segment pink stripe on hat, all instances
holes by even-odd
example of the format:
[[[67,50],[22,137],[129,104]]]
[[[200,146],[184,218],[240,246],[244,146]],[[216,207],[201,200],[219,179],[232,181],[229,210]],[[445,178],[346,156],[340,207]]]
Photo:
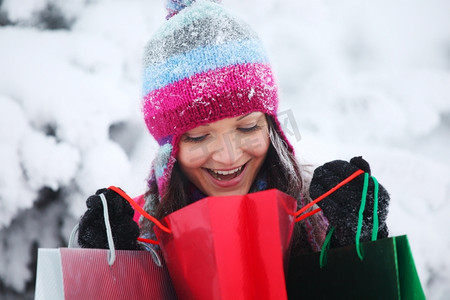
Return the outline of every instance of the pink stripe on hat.
[[[202,73],[155,90],[146,95],[144,99],[143,108],[146,123],[150,132],[158,141],[170,135],[179,135],[202,124],[255,111],[260,111],[275,116],[277,109],[278,97],[276,84],[269,64],[250,64],[234,65]]]

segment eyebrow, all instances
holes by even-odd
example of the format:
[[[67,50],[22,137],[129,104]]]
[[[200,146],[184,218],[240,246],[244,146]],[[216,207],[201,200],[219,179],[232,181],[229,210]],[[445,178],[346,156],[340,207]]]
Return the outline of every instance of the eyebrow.
[[[249,113],[247,114],[242,116],[237,119],[237,121],[239,121],[248,116],[253,113]]]
[[[249,113],[238,118],[236,121],[239,121],[252,114],[254,113],[252,112],[250,113]],[[207,123],[205,124],[199,126],[209,126],[209,124]]]

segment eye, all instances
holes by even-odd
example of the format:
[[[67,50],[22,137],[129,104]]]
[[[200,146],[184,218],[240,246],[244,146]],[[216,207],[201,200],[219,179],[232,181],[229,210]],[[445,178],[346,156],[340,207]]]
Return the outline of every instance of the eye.
[[[196,143],[201,142],[207,138],[208,134],[205,135],[192,137],[187,135],[186,134],[183,138],[183,142],[185,142]]]
[[[249,133],[260,129],[262,127],[257,124],[253,125],[255,126],[249,127],[241,127],[237,128],[237,130],[243,133]]]

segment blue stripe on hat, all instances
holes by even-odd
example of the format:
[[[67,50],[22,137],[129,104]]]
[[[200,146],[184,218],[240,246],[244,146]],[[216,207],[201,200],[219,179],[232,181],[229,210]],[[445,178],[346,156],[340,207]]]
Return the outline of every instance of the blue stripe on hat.
[[[144,75],[143,90],[144,96],[156,89],[163,87],[167,85],[203,72],[232,65],[248,63],[267,63],[268,61],[265,51],[260,41],[256,40],[246,40],[244,41],[235,41],[224,44],[204,47],[199,47],[187,53],[169,58],[165,63],[157,64],[149,66],[144,70]]]

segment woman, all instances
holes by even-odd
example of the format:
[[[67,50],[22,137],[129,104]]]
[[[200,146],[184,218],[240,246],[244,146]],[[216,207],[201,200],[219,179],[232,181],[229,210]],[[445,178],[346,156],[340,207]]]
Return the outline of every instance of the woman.
[[[274,188],[278,189],[297,199],[299,208],[311,201],[308,183],[304,181],[301,168],[295,158],[293,148],[284,134],[277,117],[278,91],[270,65],[260,40],[250,27],[224,9],[221,5],[208,1],[198,1],[186,8],[178,1],[168,3],[169,13],[167,22],[157,31],[147,45],[144,56],[144,79],[143,112],[148,129],[160,146],[152,167],[145,199],[144,209],[159,219],[206,196],[239,195]],[[357,179],[346,186],[345,190],[336,192],[321,205],[325,215],[318,213],[297,224],[293,240],[292,255],[320,250],[329,224],[337,229],[331,245],[342,245],[354,239],[356,227],[352,227],[361,196],[362,180]],[[152,223],[142,218],[139,229],[133,221],[133,210],[112,191],[99,190],[105,193],[112,209],[111,223],[118,231],[115,237],[116,247],[120,249],[135,249],[139,247],[136,242],[136,236],[153,237]],[[368,164],[359,157],[350,162],[336,161],[324,165],[316,170],[310,189],[313,197],[319,196],[360,168],[370,173]],[[84,247],[107,248],[102,226],[101,205],[97,195],[88,199],[88,210],[80,222],[79,242]],[[380,193],[380,236],[387,236],[387,229],[384,222],[386,218],[388,195],[381,186]],[[367,240],[371,233],[362,232],[362,240]],[[366,224],[371,223],[369,210],[365,219]],[[373,193],[369,192],[369,203],[373,197]]]

